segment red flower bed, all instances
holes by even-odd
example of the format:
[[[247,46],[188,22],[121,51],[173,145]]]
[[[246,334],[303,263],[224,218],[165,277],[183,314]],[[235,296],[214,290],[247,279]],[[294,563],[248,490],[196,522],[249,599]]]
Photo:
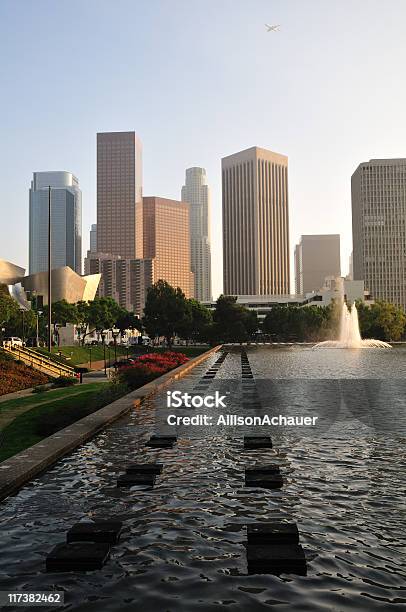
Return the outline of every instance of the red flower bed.
[[[139,357],[134,364],[121,368],[119,374],[119,378],[121,382],[125,382],[131,389],[137,388],[147,383],[173,369],[187,362],[188,358],[182,353],[168,351],[164,353],[149,353]]]
[[[6,360],[7,361],[0,361],[0,396],[3,395],[49,382],[48,376],[24,364]]]

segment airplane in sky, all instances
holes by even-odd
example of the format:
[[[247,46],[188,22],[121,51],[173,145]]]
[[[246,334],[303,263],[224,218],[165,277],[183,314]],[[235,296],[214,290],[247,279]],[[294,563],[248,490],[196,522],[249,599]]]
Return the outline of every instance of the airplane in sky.
[[[280,24],[275,25],[271,25],[265,24],[266,29],[267,27],[267,32],[275,31],[279,31],[280,25]]]

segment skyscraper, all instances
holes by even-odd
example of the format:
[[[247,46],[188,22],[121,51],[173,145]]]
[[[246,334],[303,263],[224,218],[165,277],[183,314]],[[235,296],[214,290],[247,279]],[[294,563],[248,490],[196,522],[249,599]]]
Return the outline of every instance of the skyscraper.
[[[118,255],[122,257],[131,259],[135,258],[136,242],[135,212],[137,203],[142,201],[142,144],[134,132],[110,132],[97,134],[97,251],[108,254]]]
[[[211,301],[211,256],[210,233],[210,192],[207,183],[206,172],[205,168],[193,167],[186,170],[186,176],[185,185],[182,187],[181,196],[182,201],[188,202],[190,206],[190,229],[191,251],[191,266],[194,277],[194,296],[201,301]]]
[[[222,159],[223,252],[223,261],[224,293],[238,295],[281,295],[290,293],[289,238],[288,191],[288,160],[286,156],[256,147],[253,147]]]
[[[157,197],[144,197],[141,205],[137,206],[137,227],[140,232],[142,227],[142,248],[140,248],[141,236],[138,237],[137,248],[137,258],[142,259],[153,259],[153,266],[154,282],[164,280],[174,287],[180,287],[187,297],[193,297],[194,280],[191,270],[189,203]]]
[[[93,224],[91,225],[90,236],[90,242],[89,249],[91,253],[93,253],[97,252],[97,224]]]
[[[82,218],[81,193],[78,180],[71,172],[60,171],[34,172],[29,193],[29,273],[33,274],[48,270],[48,197],[49,185],[52,189],[51,194],[51,268],[68,266],[80,275],[82,271]]]
[[[406,308],[406,159],[374,159],[360,164],[352,176],[353,275],[355,280],[364,280],[366,289],[370,292],[372,299],[381,299]]]
[[[119,305],[130,311],[134,311],[137,315],[141,316],[145,303],[146,293],[149,286],[154,282],[153,265],[153,260],[149,259],[124,259],[119,256],[100,253],[91,253],[89,250],[87,260],[87,266],[90,274],[101,273],[101,279],[97,293],[98,297],[110,297],[116,300]]]
[[[296,294],[301,295],[314,291],[318,291],[323,285],[326,277],[331,276],[337,277],[341,276],[340,251],[340,236],[336,234],[329,234],[327,235],[302,235],[299,243],[295,248],[295,290]]]

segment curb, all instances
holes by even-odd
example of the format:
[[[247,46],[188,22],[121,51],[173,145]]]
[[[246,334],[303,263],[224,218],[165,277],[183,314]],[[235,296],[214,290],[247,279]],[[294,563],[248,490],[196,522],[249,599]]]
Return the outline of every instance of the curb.
[[[96,434],[138,405],[147,397],[158,391],[173,381],[179,379],[220,349],[222,345],[218,345],[196,357],[184,364],[95,412],[33,445],[1,463],[0,478],[0,501],[19,490],[22,486],[55,463],[59,459],[87,441]]]

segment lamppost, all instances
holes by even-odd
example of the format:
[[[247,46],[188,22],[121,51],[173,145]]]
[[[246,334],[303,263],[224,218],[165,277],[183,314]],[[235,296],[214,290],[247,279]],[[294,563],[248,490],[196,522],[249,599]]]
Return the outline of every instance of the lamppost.
[[[48,350],[50,354],[52,350],[52,293],[51,270],[52,263],[51,240],[51,186],[49,186],[48,193]]]
[[[37,309],[36,314],[36,345],[38,348],[39,344],[39,316],[42,315],[42,311],[38,311]]]
[[[92,356],[91,354],[92,348],[91,344],[89,344],[89,368],[91,371],[92,360]]]
[[[104,363],[104,371],[106,378],[107,376],[106,357],[106,348],[105,344],[106,332],[102,330],[101,335],[103,347]]]
[[[117,336],[119,335],[120,331],[118,328],[112,328],[112,332],[114,344],[115,365],[115,369],[117,372]]]

